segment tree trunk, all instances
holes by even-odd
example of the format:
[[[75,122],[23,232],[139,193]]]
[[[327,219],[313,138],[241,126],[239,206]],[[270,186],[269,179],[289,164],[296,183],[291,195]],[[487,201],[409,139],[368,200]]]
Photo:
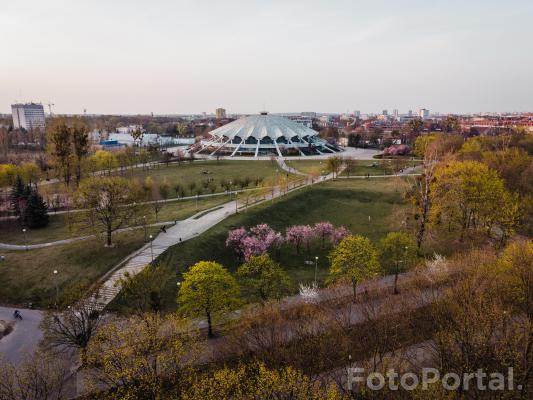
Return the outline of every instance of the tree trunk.
[[[108,227],[107,232],[107,246],[110,247],[112,246],[112,231],[110,227]]]
[[[357,282],[356,280],[352,280],[353,294],[353,302],[355,303],[357,299]]]
[[[212,323],[211,316],[210,312],[207,312],[208,331],[208,336],[209,338],[213,338],[214,337],[212,329]]]
[[[399,273],[395,273],[394,284],[394,289],[393,293],[396,294],[398,294],[399,293],[397,288],[398,274]]]

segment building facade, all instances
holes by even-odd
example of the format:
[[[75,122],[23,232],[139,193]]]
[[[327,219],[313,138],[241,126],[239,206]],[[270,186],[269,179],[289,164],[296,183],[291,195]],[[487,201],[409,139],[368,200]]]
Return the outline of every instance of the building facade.
[[[419,117],[425,120],[429,118],[429,110],[427,109],[423,108],[419,110]]]
[[[11,106],[12,112],[13,125],[15,129],[26,129],[24,130],[45,129],[45,118],[44,109],[42,104],[30,103],[24,104],[14,104]]]
[[[226,110],[223,108],[218,108],[215,110],[216,118],[219,119],[225,119],[226,117]]]

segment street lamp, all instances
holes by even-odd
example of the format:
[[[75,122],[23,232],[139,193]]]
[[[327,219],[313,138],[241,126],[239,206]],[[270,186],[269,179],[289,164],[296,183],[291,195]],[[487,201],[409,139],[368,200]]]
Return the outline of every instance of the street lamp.
[[[153,247],[152,242],[153,242],[152,238],[153,240],[153,235],[151,235],[149,236],[150,242],[151,258],[151,259],[152,264],[154,259],[153,252]]]
[[[317,276],[318,262],[318,258],[320,257],[316,256],[315,259],[315,275],[314,279],[315,283],[315,288],[317,285]]]
[[[143,215],[144,234],[144,242],[146,242],[147,238],[147,230],[146,219],[146,215]]]
[[[22,229],[24,236],[25,248],[26,252],[28,249],[27,236],[26,232],[26,228],[24,228]]]
[[[58,270],[53,270],[55,284],[56,292],[56,300],[55,305],[57,309],[59,296],[58,288],[58,284],[57,280]]]

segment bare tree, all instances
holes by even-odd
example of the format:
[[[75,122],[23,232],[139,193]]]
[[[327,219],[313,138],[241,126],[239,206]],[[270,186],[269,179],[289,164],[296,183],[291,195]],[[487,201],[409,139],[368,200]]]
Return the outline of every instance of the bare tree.
[[[49,312],[45,317],[42,324],[44,335],[43,345],[45,349],[55,353],[68,352],[74,350],[79,351],[82,363],[85,364],[86,358],[86,349],[102,320],[102,314],[94,310],[92,300],[86,299],[80,301],[61,312]]]
[[[411,197],[413,198],[416,208],[416,215],[418,220],[418,224],[416,232],[416,240],[418,249],[420,249],[424,238],[428,221],[431,204],[430,188],[432,180],[433,180],[439,157],[438,146],[433,144],[428,146],[424,154],[423,169],[422,175],[416,178],[412,190]]]
[[[62,361],[46,353],[38,352],[31,357],[26,357],[19,366],[15,366],[7,361],[0,358],[0,400],[59,400],[64,398],[66,382],[69,374],[68,363]]]

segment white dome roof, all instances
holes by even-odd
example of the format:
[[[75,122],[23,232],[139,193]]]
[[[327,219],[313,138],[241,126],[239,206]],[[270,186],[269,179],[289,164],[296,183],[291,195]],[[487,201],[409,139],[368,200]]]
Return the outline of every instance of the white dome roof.
[[[310,137],[318,135],[317,132],[301,124],[284,117],[278,116],[261,114],[243,117],[230,123],[220,127],[210,132],[211,135],[218,137],[226,137],[230,139],[237,137],[245,140],[250,137],[254,137],[258,141],[266,137],[270,137],[274,141],[281,137],[285,137],[288,141],[292,138],[297,137],[301,139],[306,136]]]

